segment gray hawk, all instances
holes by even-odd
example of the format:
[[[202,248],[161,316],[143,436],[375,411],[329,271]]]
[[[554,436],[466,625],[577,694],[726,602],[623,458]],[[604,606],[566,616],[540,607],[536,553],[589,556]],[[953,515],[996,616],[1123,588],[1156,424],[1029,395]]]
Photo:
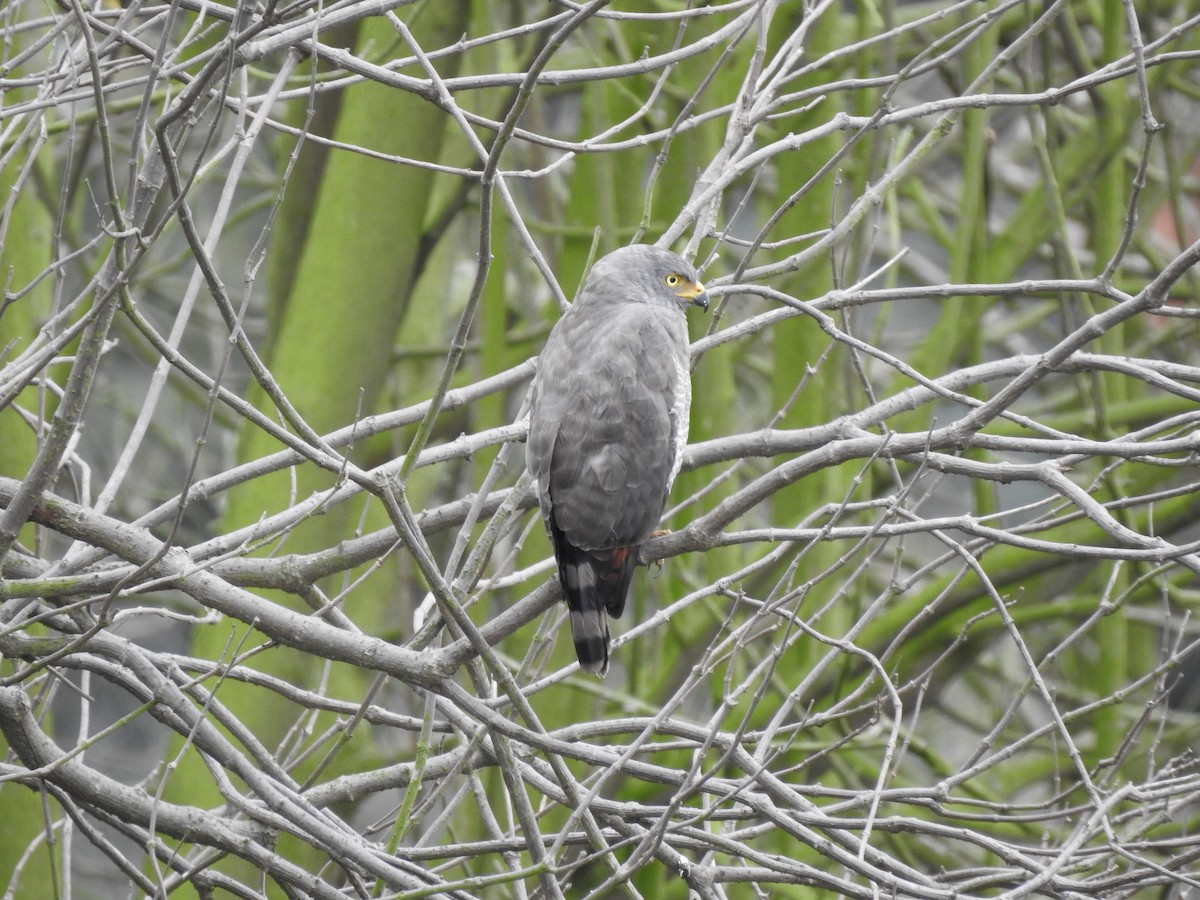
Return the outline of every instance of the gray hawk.
[[[675,253],[651,246],[633,245],[613,251],[596,262],[575,302],[553,328],[540,358],[532,395],[526,462],[536,485],[539,506],[552,543],[567,604],[575,648],[582,669],[603,676],[608,670],[609,629],[606,615],[621,616],[640,546],[657,526],[687,443],[691,391],[685,310],[693,304],[707,310],[709,300],[694,268]]]

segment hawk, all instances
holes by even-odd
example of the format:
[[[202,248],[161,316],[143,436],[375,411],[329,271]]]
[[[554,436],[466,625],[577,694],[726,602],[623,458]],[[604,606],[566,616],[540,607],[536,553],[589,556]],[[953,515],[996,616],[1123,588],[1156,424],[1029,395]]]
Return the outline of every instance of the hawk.
[[[541,355],[533,388],[526,454],[527,468],[534,479],[541,513],[553,546],[560,579],[570,613],[572,635],[581,668],[602,677],[608,670],[609,629],[606,615],[621,616],[640,546],[657,526],[687,443],[691,391],[685,310],[692,305],[707,311],[708,297],[693,267],[674,253],[647,244],[621,248],[597,260],[575,302],[553,328]]]

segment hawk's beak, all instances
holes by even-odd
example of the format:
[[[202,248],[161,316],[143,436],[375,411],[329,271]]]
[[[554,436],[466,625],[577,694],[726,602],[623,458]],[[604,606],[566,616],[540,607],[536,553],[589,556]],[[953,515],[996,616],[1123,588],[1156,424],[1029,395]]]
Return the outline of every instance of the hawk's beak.
[[[678,296],[688,301],[693,305],[700,307],[703,311],[707,311],[709,306],[709,300],[704,285],[698,281],[689,283],[676,292]]]

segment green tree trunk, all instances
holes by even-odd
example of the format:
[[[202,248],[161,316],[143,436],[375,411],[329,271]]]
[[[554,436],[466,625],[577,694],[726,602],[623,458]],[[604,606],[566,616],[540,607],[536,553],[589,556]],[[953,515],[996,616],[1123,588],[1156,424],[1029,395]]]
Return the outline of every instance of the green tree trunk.
[[[0,220],[0,267],[7,290],[20,291],[50,263],[54,229],[52,214],[34,190],[32,173],[23,176],[20,160],[0,170],[0,198],[9,204]],[[0,872],[12,874],[26,849],[46,827],[42,799],[26,787],[9,782],[0,786]],[[51,310],[53,279],[46,279],[18,300],[5,303],[0,314],[0,352],[8,359],[26,350]],[[29,471],[37,452],[37,437],[13,406],[0,407],[0,474],[19,475]],[[61,860],[57,845],[46,845],[26,863],[17,898],[51,895]],[[30,386],[17,397],[15,405],[47,421],[54,412],[54,393]],[[20,540],[32,551],[37,541],[32,524],[25,527]],[[6,659],[0,665],[0,676],[11,675],[15,664]],[[0,736],[0,757],[8,758],[9,749],[5,740]],[[51,818],[58,818],[55,802],[47,798]]]
[[[404,165],[354,152],[337,152],[326,161],[312,207],[302,202],[284,209],[311,220],[281,223],[279,230],[292,244],[272,251],[287,257],[295,271],[287,296],[272,303],[268,364],[279,385],[310,426],[323,434],[374,411],[392,367],[396,334],[409,310],[434,175],[432,170]],[[346,89],[331,138],[340,143],[407,159],[438,160],[447,122],[445,114],[419,96],[369,81]],[[245,526],[287,505],[289,496],[303,497],[333,486],[335,477],[310,465],[256,481],[232,494],[221,530]],[[263,704],[261,697],[230,682],[221,686],[219,699],[255,728],[260,739],[272,747],[295,725],[296,711],[281,701]],[[353,534],[363,514],[361,504],[345,503],[307,521],[287,537],[286,551],[294,554],[331,546]],[[339,666],[315,669],[303,655],[277,649],[253,658],[253,664],[291,682],[310,687],[326,679],[330,693],[341,696],[340,679],[350,677],[361,696],[363,673],[343,674]],[[439,47],[452,42],[463,33],[470,5],[465,1],[423,6],[409,24],[423,47]],[[373,575],[372,588],[355,592],[354,618],[369,630],[386,622],[399,588],[385,567]],[[207,775],[193,759],[170,780],[173,795],[195,798],[199,790],[217,797]],[[357,39],[358,53],[395,44],[398,36],[385,18],[364,20]],[[237,456],[248,462],[280,448],[269,436],[249,426],[243,429]],[[204,629],[198,633],[194,653],[206,659],[229,654],[219,629]],[[245,649],[259,645],[263,636],[235,624],[230,642]],[[287,190],[303,193],[311,188],[306,181],[294,179]],[[312,725],[318,733],[326,722]]]

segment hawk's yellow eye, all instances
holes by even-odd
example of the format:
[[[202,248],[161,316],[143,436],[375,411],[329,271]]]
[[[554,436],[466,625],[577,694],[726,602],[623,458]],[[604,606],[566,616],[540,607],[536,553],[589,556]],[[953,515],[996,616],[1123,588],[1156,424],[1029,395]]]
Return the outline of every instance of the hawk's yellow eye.
[[[682,279],[677,273],[671,273],[666,276],[664,280],[666,285],[673,288],[679,285]]]

